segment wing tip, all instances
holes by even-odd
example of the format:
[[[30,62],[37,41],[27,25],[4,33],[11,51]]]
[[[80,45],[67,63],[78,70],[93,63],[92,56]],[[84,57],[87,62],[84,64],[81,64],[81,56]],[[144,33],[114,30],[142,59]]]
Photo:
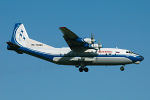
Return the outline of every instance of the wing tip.
[[[67,28],[65,27],[59,27],[62,28]]]

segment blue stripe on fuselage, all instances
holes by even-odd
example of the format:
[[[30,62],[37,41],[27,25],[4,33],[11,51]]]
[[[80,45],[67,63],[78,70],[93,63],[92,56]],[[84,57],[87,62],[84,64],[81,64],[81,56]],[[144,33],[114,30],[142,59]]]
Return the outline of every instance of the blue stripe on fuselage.
[[[138,56],[134,56],[136,57],[129,55],[131,56],[127,55],[99,55],[95,57],[122,57],[130,59],[132,62],[141,61],[142,61],[142,58]]]
[[[28,48],[24,47],[21,47],[17,49],[20,50],[30,55],[32,55],[43,59],[46,60],[53,62],[53,58],[56,57],[72,57],[70,56],[58,55],[54,55],[42,52]],[[141,58],[139,56],[133,57],[135,56],[131,56],[127,55],[129,56],[125,55],[99,55],[94,57],[123,57],[131,60],[132,62],[141,61]],[[78,57],[80,56],[75,56]]]
[[[22,51],[23,51],[23,52],[36,57],[41,58],[45,60],[51,61],[52,63],[54,56],[53,55],[47,54],[46,53],[34,50],[24,47],[21,47],[17,49]]]

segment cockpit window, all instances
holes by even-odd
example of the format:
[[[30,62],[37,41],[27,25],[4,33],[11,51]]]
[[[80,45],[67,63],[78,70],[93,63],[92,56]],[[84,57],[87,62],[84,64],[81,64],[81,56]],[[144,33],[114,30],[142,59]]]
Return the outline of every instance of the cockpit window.
[[[134,54],[139,55],[131,51],[126,51],[126,53]]]
[[[127,53],[131,53],[132,54],[134,52],[128,51],[125,52]]]

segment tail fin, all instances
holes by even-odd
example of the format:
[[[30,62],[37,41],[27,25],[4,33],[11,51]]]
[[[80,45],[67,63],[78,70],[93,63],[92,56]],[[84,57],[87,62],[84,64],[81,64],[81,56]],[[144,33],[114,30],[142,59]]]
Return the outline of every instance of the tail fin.
[[[11,42],[17,45],[22,46],[26,46],[26,44],[29,39],[28,35],[23,24],[21,23],[16,23],[14,28],[13,33],[11,40]]]

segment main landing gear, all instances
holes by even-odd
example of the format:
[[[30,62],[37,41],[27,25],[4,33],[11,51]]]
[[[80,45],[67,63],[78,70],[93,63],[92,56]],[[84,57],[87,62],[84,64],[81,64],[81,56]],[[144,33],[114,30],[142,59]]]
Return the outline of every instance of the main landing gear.
[[[81,68],[80,66],[80,69],[79,66],[79,65],[75,65],[75,66],[77,69],[78,67],[80,72],[86,71],[84,72],[86,72],[90,71],[89,70],[85,65],[84,63],[80,63]]]
[[[88,72],[88,68],[86,66],[85,68],[81,67],[79,69],[80,72],[83,72],[83,70],[86,72]]]
[[[124,65],[119,68],[121,69],[119,70],[124,71]]]

